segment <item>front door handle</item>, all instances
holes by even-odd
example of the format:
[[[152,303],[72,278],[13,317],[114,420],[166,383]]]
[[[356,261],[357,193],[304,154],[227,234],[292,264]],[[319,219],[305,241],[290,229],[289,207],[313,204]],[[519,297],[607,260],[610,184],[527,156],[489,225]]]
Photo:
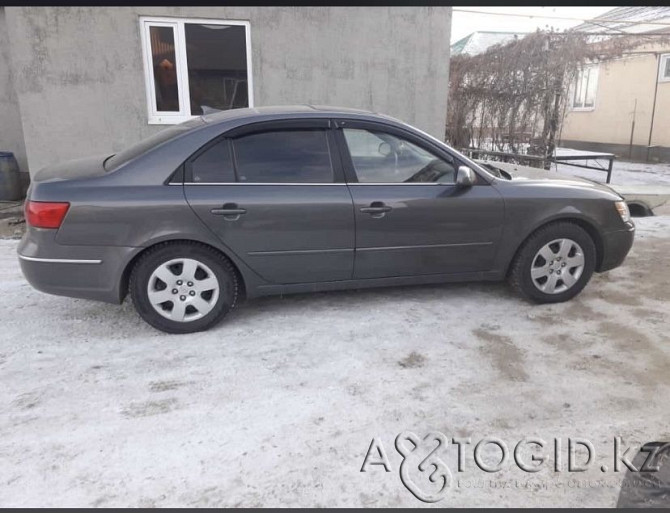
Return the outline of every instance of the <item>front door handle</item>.
[[[379,218],[384,217],[384,215],[392,210],[392,207],[385,205],[383,202],[377,201],[371,203],[369,207],[364,207],[360,209],[360,212],[370,214],[374,218]]]
[[[243,208],[239,208],[237,204],[233,203],[226,203],[220,208],[215,208],[210,211],[213,215],[223,215],[225,220],[237,220],[242,215],[246,214],[247,210]]]

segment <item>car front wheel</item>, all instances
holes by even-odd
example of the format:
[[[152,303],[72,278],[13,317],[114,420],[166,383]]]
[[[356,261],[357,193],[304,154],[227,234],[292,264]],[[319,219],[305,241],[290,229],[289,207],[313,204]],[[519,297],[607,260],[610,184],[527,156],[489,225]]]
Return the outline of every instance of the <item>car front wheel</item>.
[[[209,247],[196,243],[167,243],[148,250],[135,265],[131,273],[129,288],[135,308],[143,319],[155,328],[168,333],[189,333],[206,330],[219,321],[235,306],[238,288],[237,277],[232,265],[226,257]]]
[[[557,222],[538,229],[521,247],[510,269],[509,281],[513,289],[528,299],[538,303],[554,303],[566,301],[579,294],[589,281],[594,271],[596,263],[596,249],[593,240],[585,230],[576,224],[568,222]]]

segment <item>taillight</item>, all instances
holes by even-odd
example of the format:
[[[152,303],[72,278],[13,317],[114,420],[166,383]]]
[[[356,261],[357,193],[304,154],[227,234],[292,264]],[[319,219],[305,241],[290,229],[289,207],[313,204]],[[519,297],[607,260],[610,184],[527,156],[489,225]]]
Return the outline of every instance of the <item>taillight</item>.
[[[43,202],[26,200],[24,209],[26,222],[33,227],[40,228],[55,229],[59,228],[70,206],[69,202]]]

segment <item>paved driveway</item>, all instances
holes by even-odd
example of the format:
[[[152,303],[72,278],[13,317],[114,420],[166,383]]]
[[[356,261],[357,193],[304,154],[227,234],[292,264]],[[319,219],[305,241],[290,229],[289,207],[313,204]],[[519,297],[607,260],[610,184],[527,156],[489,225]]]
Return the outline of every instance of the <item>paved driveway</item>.
[[[560,305],[532,306],[514,297],[503,284],[462,284],[314,294],[262,299],[245,304],[214,330],[197,335],[169,336],[153,330],[140,320],[128,302],[121,307],[46,295],[33,291],[21,276],[15,255],[16,241],[0,241],[0,501],[2,506],[422,506],[402,484],[398,472],[402,458],[393,445],[397,434],[408,429],[421,436],[433,430],[449,437],[498,437],[514,448],[515,441],[534,435],[550,441],[573,437],[590,439],[598,454],[588,471],[578,474],[554,473],[548,463],[536,474],[525,473],[507,461],[500,472],[486,473],[474,467],[472,446],[466,446],[464,473],[450,460],[451,488],[438,506],[615,506],[622,474],[601,471],[601,464],[611,465],[612,437],[620,435],[628,446],[670,438],[668,415],[669,380],[670,216],[638,220],[638,238],[625,266],[595,278],[578,299]],[[376,436],[388,455],[389,473],[377,464],[360,473],[370,442]],[[455,447],[449,446],[443,458],[452,458]],[[599,485],[582,483],[607,478]]]

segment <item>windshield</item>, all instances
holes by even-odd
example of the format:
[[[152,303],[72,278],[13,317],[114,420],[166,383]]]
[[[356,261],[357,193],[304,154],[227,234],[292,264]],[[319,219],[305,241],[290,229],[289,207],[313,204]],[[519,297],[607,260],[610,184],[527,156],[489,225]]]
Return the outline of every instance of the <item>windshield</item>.
[[[115,169],[154,148],[198,126],[206,123],[200,118],[196,118],[167,128],[141,141],[106,159],[104,165],[106,171],[110,171]]]

